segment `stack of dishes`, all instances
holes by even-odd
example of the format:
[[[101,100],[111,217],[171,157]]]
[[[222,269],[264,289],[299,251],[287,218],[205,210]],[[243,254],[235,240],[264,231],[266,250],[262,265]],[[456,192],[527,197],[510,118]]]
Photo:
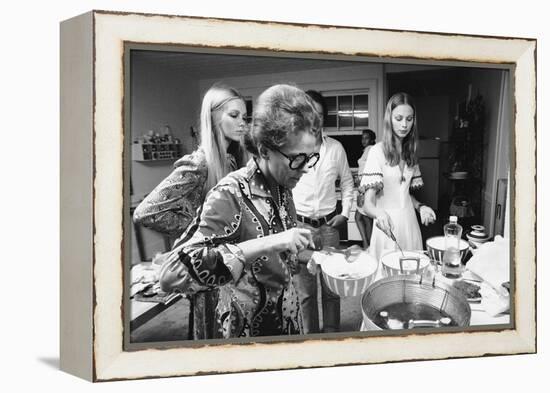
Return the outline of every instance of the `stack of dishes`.
[[[470,244],[473,248],[477,248],[489,240],[489,236],[486,234],[485,229],[483,226],[479,225],[473,225],[470,232],[465,235],[468,239]]]

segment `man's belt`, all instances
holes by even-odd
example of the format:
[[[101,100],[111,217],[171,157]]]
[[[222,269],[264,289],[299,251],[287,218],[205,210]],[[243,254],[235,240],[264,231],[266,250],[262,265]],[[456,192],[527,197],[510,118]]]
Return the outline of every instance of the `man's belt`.
[[[336,210],[331,213],[323,217],[317,218],[311,218],[299,215],[297,215],[297,220],[301,222],[312,226],[316,228],[317,228],[328,223],[331,219],[335,217],[337,214]]]

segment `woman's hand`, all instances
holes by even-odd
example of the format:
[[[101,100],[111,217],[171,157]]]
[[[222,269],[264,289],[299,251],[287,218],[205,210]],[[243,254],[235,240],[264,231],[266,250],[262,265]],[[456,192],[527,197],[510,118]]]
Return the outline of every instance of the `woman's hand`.
[[[377,227],[390,237],[391,237],[390,232],[393,231],[393,225],[392,221],[390,217],[386,211],[381,211],[376,217],[376,223]]]
[[[270,235],[270,239],[271,245],[274,251],[281,252],[287,251],[294,255],[310,246],[311,250],[315,248],[312,235],[310,230],[303,228],[292,228],[285,231],[274,235]]]
[[[422,224],[426,226],[435,222],[436,218],[436,215],[434,211],[430,207],[425,205],[421,205],[419,209],[419,212]]]

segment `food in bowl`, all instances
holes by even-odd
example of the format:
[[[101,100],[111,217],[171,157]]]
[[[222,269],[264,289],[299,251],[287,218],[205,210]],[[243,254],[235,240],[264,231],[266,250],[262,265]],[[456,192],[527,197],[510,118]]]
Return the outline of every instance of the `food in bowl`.
[[[425,255],[421,253],[412,251],[404,251],[402,254],[401,251],[393,251],[382,255],[381,260],[386,276],[390,276],[400,274],[410,274],[417,273],[421,274],[430,264],[430,259]]]
[[[373,259],[358,257],[355,261],[351,263],[341,254],[332,254],[328,262],[323,263],[322,269],[328,274],[334,277],[345,279],[356,279],[368,276],[372,274],[376,271],[377,267],[376,261]]]
[[[363,293],[373,280],[377,270],[378,266],[377,260],[366,252],[362,252],[358,255],[354,255],[351,263],[343,253],[332,253],[323,260],[321,267],[323,277],[329,289],[334,293],[342,297],[359,295]]]

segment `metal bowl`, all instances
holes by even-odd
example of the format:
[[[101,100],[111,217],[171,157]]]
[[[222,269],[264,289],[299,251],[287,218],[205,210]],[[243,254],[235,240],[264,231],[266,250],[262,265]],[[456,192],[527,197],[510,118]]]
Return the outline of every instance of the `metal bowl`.
[[[403,254],[399,251],[391,251],[382,255],[380,259],[384,270],[385,276],[390,276],[404,274],[423,274],[430,265],[430,259],[423,253],[411,251],[404,251]]]
[[[398,275],[385,278],[372,283],[363,294],[361,303],[364,327],[368,330],[378,330],[393,329],[394,327],[380,323],[380,314],[396,306],[402,306],[404,310],[408,309],[413,313],[420,308],[425,308],[440,316],[428,321],[419,319],[413,320],[407,315],[402,327],[397,328],[406,329],[420,326],[431,327],[441,327],[440,321],[445,318],[450,318],[453,322],[447,325],[463,327],[469,326],[471,315],[470,306],[464,294],[441,280],[429,279],[421,275]]]
[[[443,255],[445,251],[445,236],[435,236],[437,237],[432,237],[426,240],[426,247],[431,259],[435,261],[440,265],[442,264]],[[469,254],[468,251],[469,245],[467,241],[460,239],[460,251],[461,261],[464,265]]]

